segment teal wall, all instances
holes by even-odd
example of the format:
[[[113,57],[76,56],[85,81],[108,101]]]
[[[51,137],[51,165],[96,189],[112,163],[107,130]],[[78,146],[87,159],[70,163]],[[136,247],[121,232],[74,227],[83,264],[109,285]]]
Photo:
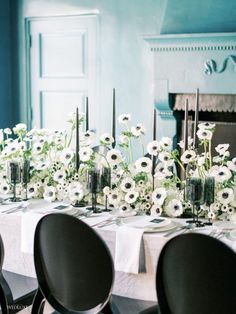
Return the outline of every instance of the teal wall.
[[[165,11],[163,15],[163,23],[161,27],[161,34],[193,33],[202,33],[225,32],[232,32],[236,31],[236,1],[234,0],[168,0]]]
[[[19,78],[21,86],[20,101],[23,110],[21,112],[21,119],[25,120],[26,115],[25,104],[25,83],[24,35],[24,17],[67,15],[85,13],[98,13],[100,24],[100,83],[100,109],[102,120],[98,126],[99,133],[109,130],[111,126],[112,92],[112,88],[116,87],[117,114],[128,113],[132,114],[134,123],[143,122],[146,126],[150,135],[149,140],[151,139],[151,130],[153,106],[152,83],[152,56],[147,43],[143,38],[143,34],[155,33],[159,33],[163,14],[165,6],[165,0],[65,0],[42,0],[38,1],[34,0],[18,0],[19,25],[18,26],[20,47],[19,52],[19,56],[20,74]]]
[[[0,75],[1,82],[0,87],[0,105],[7,110],[4,115],[0,115],[0,123],[5,126],[13,121],[26,121],[26,74],[24,22],[26,17],[44,16],[67,15],[86,13],[98,13],[100,21],[100,109],[102,120],[98,126],[100,133],[110,128],[111,120],[112,87],[116,87],[117,103],[117,114],[128,112],[132,114],[134,122],[142,122],[146,125],[148,133],[147,141],[151,139],[152,116],[153,102],[152,55],[147,43],[143,39],[143,35],[152,34],[177,33],[220,32],[236,31],[236,0],[127,0],[0,0],[1,5],[0,16],[1,29],[5,29],[0,42],[0,64],[1,68]],[[17,35],[14,39],[15,51],[11,65],[10,19],[12,19],[12,27],[17,29]],[[9,2],[15,5],[11,13],[9,13]],[[11,83],[11,76],[12,66],[14,70],[14,79]],[[14,108],[10,107],[11,102],[15,104]],[[9,109],[5,108],[9,102]],[[17,61],[18,67],[14,66]]]
[[[12,85],[13,87],[12,80],[13,71],[12,58],[12,35],[11,16],[11,12],[10,1],[6,0],[0,0],[0,28],[1,32],[0,47],[0,111],[1,109],[0,118],[0,128],[4,128],[13,125],[15,121],[15,113],[13,108]]]

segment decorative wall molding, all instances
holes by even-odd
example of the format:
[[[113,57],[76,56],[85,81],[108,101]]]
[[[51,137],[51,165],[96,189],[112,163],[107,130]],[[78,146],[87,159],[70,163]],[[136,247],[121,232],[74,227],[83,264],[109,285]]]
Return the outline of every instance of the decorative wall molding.
[[[223,60],[222,66],[220,69],[217,65],[216,61],[212,59],[206,61],[204,65],[205,69],[204,72],[206,75],[210,75],[214,73],[215,73],[219,74],[224,72],[227,67],[227,66],[230,60],[233,64],[235,68],[236,66],[236,56],[232,55],[229,55],[228,57]]]
[[[152,52],[175,52],[204,51],[232,51],[236,50],[236,33],[211,33],[207,34],[184,34],[164,35],[144,36],[144,38],[149,44]]]
[[[183,52],[196,51],[228,51],[235,50],[236,52],[236,45],[230,45],[220,46],[222,45],[216,46],[218,45],[212,46],[205,45],[203,46],[190,46],[184,45],[186,46],[165,46],[155,47],[151,47],[151,51],[154,52],[175,52],[179,51]]]

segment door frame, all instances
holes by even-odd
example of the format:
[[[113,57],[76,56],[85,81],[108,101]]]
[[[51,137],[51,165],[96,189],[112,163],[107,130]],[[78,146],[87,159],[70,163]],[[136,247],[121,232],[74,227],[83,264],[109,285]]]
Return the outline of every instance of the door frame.
[[[100,51],[99,42],[99,35],[100,25],[99,14],[92,12],[86,12],[88,13],[74,14],[60,15],[50,16],[46,16],[26,17],[24,20],[24,25],[25,45],[24,49],[25,49],[25,87],[25,93],[26,97],[25,101],[26,103],[25,108],[26,118],[26,122],[28,129],[32,129],[33,109],[31,103],[32,99],[31,94],[31,65],[30,54],[31,44],[30,25],[32,21],[45,21],[53,19],[61,19],[71,17],[80,17],[85,16],[92,17],[96,17],[97,19],[98,26],[96,30],[97,38],[96,44],[97,46],[97,51]],[[97,65],[96,63],[97,68],[96,89],[96,96],[98,100],[97,105],[101,104],[100,103],[100,87],[99,89],[100,82],[99,78],[100,68],[99,58],[97,58]]]

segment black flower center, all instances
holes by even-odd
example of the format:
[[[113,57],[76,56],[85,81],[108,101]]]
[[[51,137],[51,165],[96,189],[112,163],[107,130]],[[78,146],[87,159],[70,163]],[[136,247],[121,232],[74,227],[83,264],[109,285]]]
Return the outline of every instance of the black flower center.
[[[229,193],[225,192],[222,194],[222,198],[225,199],[227,199],[229,197]]]
[[[105,140],[106,141],[108,142],[110,139],[109,137],[106,137]]]
[[[111,158],[112,160],[116,160],[117,159],[117,155],[113,154],[112,153]]]
[[[174,210],[179,210],[179,206],[177,205],[175,205],[174,208]]]
[[[223,176],[225,173],[222,171],[220,171],[219,174],[219,176]]]
[[[156,193],[156,198],[159,199],[163,196],[159,193],[157,195]]]
[[[130,194],[129,198],[132,199],[134,198],[134,194]]]
[[[144,162],[144,160],[141,164],[142,167],[147,167],[147,162]]]
[[[131,189],[131,183],[126,183],[125,186],[125,188],[129,189],[130,187]]]
[[[193,156],[191,154],[187,154],[186,157],[188,159],[189,159]]]

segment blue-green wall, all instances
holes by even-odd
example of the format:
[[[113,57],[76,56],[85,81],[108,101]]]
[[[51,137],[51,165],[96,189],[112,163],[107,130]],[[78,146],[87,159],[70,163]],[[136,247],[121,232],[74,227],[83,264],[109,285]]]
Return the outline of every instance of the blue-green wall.
[[[85,13],[97,13],[99,17],[100,29],[100,49],[99,53],[100,57],[100,83],[100,109],[102,121],[98,121],[97,128],[99,132],[108,131],[111,127],[112,93],[112,88],[116,87],[117,115],[123,113],[131,113],[133,117],[134,123],[143,122],[146,126],[150,135],[146,140],[151,140],[151,132],[153,105],[152,84],[152,55],[147,43],[143,38],[143,34],[159,33],[163,14],[165,6],[165,0],[57,0],[42,0],[38,1],[34,0],[18,0],[18,7],[20,18],[18,27],[21,46],[19,51],[20,53],[20,76],[21,92],[20,97],[22,108],[23,109],[25,104],[25,80],[23,79],[25,74],[24,43],[23,31],[24,27],[24,17],[44,16],[67,15]],[[21,118],[25,120],[25,110],[21,110]]]
[[[12,87],[13,86],[12,79],[13,72],[12,59],[12,39],[11,10],[10,1],[6,0],[0,0],[0,28],[1,32],[0,45],[0,112],[0,128],[4,128],[9,126],[12,126],[15,121],[15,114],[13,106]]]
[[[4,126],[13,121],[13,114],[17,114],[17,105],[20,109],[20,115],[17,120],[26,121],[25,50],[24,20],[26,17],[43,16],[68,15],[86,13],[98,13],[100,20],[100,111],[103,118],[98,127],[100,133],[110,128],[112,88],[116,87],[117,103],[117,113],[130,112],[134,118],[134,122],[142,122],[146,125],[149,137],[148,141],[151,137],[152,115],[153,102],[152,55],[147,44],[143,39],[143,35],[150,34],[178,33],[221,32],[236,31],[236,0],[128,0],[0,0],[1,6],[1,16],[0,21],[1,25],[6,31],[2,36],[0,43],[0,54],[4,54],[4,58],[0,58],[1,71],[0,76],[0,102],[2,106],[11,102],[11,97],[14,96],[14,110],[7,109],[4,115],[0,115],[0,121]],[[4,19],[5,14],[9,14],[9,1],[15,4],[12,20],[16,22],[18,36],[14,38],[15,49],[14,60],[18,60],[18,67],[13,66],[15,87],[11,90],[11,68],[10,59],[11,49],[9,21]]]

